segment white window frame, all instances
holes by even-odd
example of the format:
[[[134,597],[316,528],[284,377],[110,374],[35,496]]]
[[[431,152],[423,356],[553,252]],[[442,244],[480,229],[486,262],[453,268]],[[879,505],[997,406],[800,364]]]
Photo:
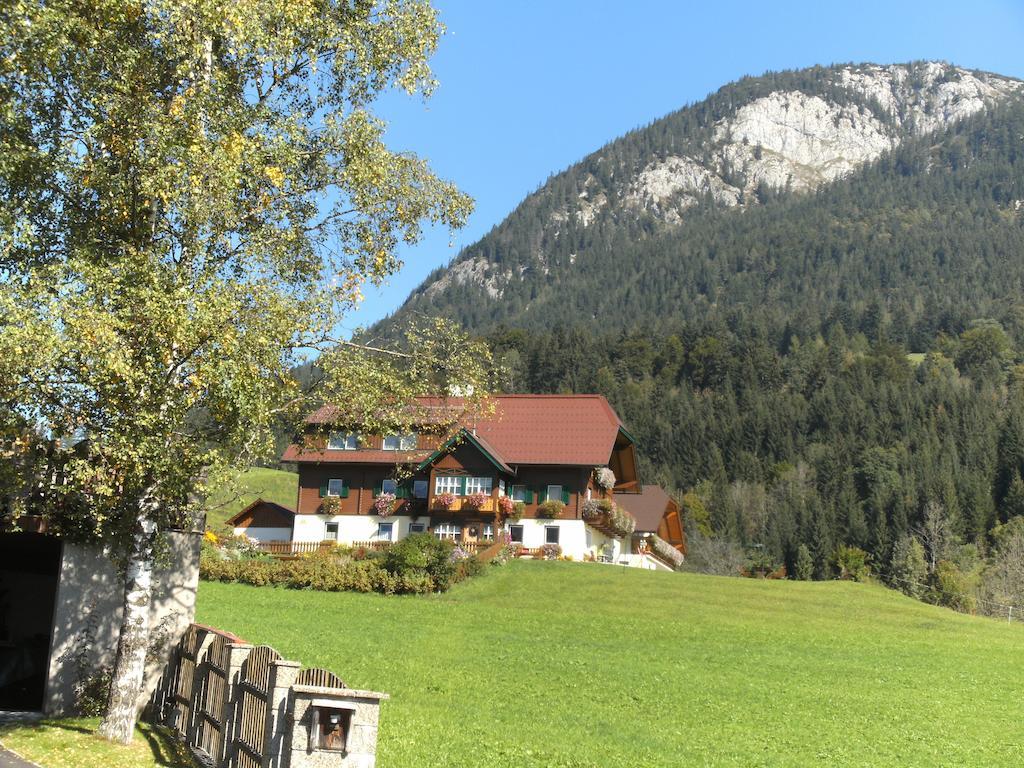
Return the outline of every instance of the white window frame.
[[[382,450],[389,451],[397,451],[400,443],[400,436],[397,434],[387,434],[383,436],[382,445]]]
[[[381,541],[394,541],[395,527],[394,521],[379,521],[376,534],[376,540]],[[383,535],[384,528],[388,531],[387,535]]]
[[[465,477],[465,495],[468,496],[477,493],[483,493],[490,496],[493,490],[493,478],[481,476]]]
[[[494,541],[494,529],[493,524],[489,522],[482,523],[481,532],[481,538],[486,541]]]
[[[427,498],[429,489],[429,480],[414,480],[412,494],[415,499],[423,499]]]
[[[527,485],[523,484],[513,484],[511,487],[511,500],[519,502],[525,502],[527,490],[528,490]]]
[[[509,538],[510,542],[522,545],[525,534],[525,527],[521,524],[510,524],[508,527]],[[518,541],[514,538],[513,529],[518,528],[520,532]]]
[[[561,485],[548,485],[546,489],[546,500],[553,500],[561,502],[562,498],[563,486]],[[550,489],[557,488],[557,493],[553,496]]]
[[[409,528],[409,533],[412,534],[418,533],[422,533],[426,531],[426,524],[421,522],[414,523],[410,523]]]
[[[339,478],[332,478],[328,480],[327,489],[327,497],[341,497],[341,491],[344,487],[344,480]]]
[[[324,540],[331,541],[338,541],[340,532],[340,524],[337,522],[326,522],[324,532]],[[333,536],[330,535],[333,528]]]
[[[452,522],[435,523],[434,530],[435,537],[442,540],[446,539],[456,541],[461,541],[462,535],[462,525]]]
[[[330,450],[356,450],[358,447],[358,433],[350,432],[329,433],[327,448]]]
[[[389,493],[396,494],[398,486],[396,479],[383,479],[381,489],[383,493]]]
[[[435,475],[435,495],[440,495],[444,493],[450,493],[456,496],[460,495],[461,477],[456,475]]]
[[[546,525],[544,528],[544,544],[560,544],[560,526],[556,525]],[[549,534],[551,531],[555,531],[555,541],[549,541]]]

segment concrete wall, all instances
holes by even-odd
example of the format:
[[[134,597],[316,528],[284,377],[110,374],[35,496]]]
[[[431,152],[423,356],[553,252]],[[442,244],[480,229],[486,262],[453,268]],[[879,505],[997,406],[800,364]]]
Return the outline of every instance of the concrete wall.
[[[101,547],[64,542],[54,615],[47,688],[43,708],[48,716],[69,713],[74,705],[74,687],[78,674],[74,659],[76,648],[88,647],[87,659],[93,668],[113,663],[120,626],[124,583]],[[191,533],[167,533],[160,538],[151,610],[152,640],[146,690],[139,703],[141,709],[166,662],[171,649],[193,620],[199,569],[200,534]],[[89,642],[86,635],[91,632],[95,640]]]

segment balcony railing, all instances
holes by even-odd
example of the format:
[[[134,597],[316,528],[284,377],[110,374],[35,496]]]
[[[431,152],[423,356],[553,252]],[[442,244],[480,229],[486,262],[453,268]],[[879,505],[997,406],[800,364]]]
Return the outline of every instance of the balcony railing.
[[[485,503],[479,506],[470,505],[467,497],[456,497],[455,501],[449,506],[445,506],[439,503],[436,497],[431,499],[430,508],[431,512],[451,512],[455,511],[470,512],[493,512],[495,509],[495,502],[493,498],[489,498]]]

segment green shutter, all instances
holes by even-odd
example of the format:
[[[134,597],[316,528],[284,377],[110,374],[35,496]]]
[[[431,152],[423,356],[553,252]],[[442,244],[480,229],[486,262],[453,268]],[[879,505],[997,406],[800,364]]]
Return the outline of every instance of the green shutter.
[[[532,504],[534,501],[534,492],[528,488],[524,488],[524,503],[528,504]]]
[[[375,498],[380,496],[382,492],[382,483],[379,483],[374,486],[373,497]]]
[[[466,483],[466,477],[459,477],[459,484],[458,486],[459,490],[458,495],[462,496],[465,495]]]
[[[342,487],[339,496],[343,499],[348,498],[349,494],[349,487],[346,480],[342,480]]]
[[[562,502],[567,505],[569,504],[570,500],[570,492],[567,488],[563,487],[562,492]]]
[[[319,493],[319,497],[322,498],[326,497],[328,493],[328,485],[329,484],[325,483],[320,486]]]
[[[405,499],[409,498],[409,487],[404,483],[397,487],[395,492],[397,499]]]
[[[536,494],[538,504],[543,503],[547,500],[547,490],[546,486],[537,489]]]

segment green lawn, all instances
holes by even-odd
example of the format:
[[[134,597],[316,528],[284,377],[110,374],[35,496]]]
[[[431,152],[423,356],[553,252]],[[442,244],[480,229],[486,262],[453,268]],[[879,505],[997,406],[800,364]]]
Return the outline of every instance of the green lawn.
[[[133,743],[127,747],[116,746],[95,735],[98,719],[69,719],[65,720],[48,720],[32,724],[14,724],[0,727],[0,744],[28,759],[48,768],[195,768],[190,755],[169,732],[142,722],[137,729]]]
[[[1020,766],[1024,761],[1024,628],[921,604],[882,588],[845,582],[813,583],[746,580],[632,570],[594,564],[515,562],[439,596],[425,598],[294,591],[215,583],[200,585],[198,620],[274,646],[287,657],[338,671],[349,685],[386,691],[393,697],[383,705],[378,764],[384,768],[415,766],[808,766]]]
[[[215,489],[210,495],[207,505],[207,527],[216,531],[230,517],[258,498],[278,503],[294,509],[297,495],[297,474],[280,470],[256,467],[246,470],[241,476],[235,488]]]

